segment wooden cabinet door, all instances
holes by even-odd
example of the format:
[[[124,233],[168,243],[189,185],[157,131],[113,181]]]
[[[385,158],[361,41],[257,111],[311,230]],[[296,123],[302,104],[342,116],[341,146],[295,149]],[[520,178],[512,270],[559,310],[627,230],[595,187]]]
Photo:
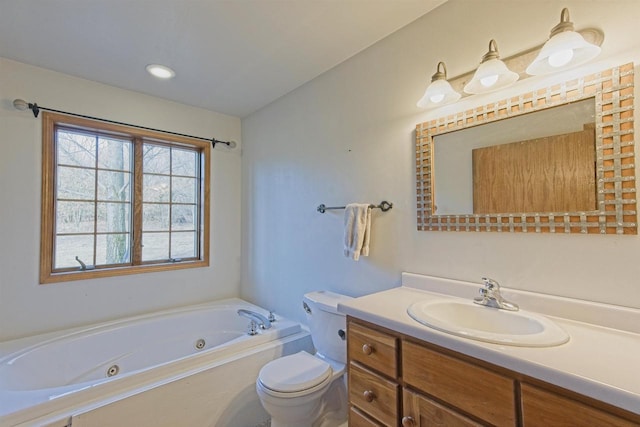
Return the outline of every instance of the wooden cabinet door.
[[[381,424],[380,424],[363,413],[354,407],[351,407],[349,413],[349,421],[348,423],[349,427],[385,427]]]
[[[402,341],[402,361],[403,379],[405,383],[426,394],[448,403],[464,412],[497,426],[516,426],[515,380],[470,363],[441,353],[425,346],[408,341]]]
[[[403,389],[403,402],[402,427],[479,427],[483,425],[476,422],[424,396],[406,389]]]
[[[523,423],[524,427],[546,427],[550,426],[557,427],[598,426],[619,427],[628,427],[640,425],[640,416],[633,422],[558,394],[544,390],[522,382],[521,387],[522,411]]]

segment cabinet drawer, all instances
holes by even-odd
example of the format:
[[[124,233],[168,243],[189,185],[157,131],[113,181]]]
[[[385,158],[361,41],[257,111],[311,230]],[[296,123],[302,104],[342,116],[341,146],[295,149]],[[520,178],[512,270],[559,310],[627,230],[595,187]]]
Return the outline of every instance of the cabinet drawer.
[[[482,427],[482,424],[476,422],[417,393],[404,389],[403,392],[403,404],[402,423],[403,427],[420,427],[435,426],[458,427]]]
[[[352,361],[349,366],[349,373],[348,377],[349,387],[349,399],[350,403],[369,415],[378,420],[386,426],[397,426],[399,395],[399,386],[395,383],[384,378],[360,366]]]
[[[430,349],[408,341],[403,341],[402,361],[404,382],[411,385],[415,388],[450,404],[461,410],[497,426],[512,426],[516,424],[516,416],[514,386],[514,380],[470,363],[442,354]]]
[[[393,378],[397,377],[397,345],[398,339],[391,335],[351,322],[350,321],[348,329],[348,353],[350,360],[355,360],[366,366],[386,375]]]
[[[370,418],[357,409],[351,406],[349,413],[349,421],[348,423],[349,427],[383,427],[383,426]]]
[[[523,424],[528,427],[559,425],[567,426],[571,425],[612,426],[620,427],[625,426],[638,426],[640,422],[640,417],[633,423],[617,416],[566,397],[523,383],[521,387]]]

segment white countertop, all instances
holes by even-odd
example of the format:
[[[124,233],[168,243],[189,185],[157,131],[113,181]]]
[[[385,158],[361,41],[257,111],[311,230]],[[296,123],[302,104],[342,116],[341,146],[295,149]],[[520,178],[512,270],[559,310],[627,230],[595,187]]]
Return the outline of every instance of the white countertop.
[[[404,273],[401,287],[357,298],[339,305],[338,310],[343,313],[399,332],[518,372],[608,403],[640,415],[640,310],[517,291],[503,288],[503,294],[507,300],[517,302],[521,308],[545,315],[553,320],[571,336],[569,342],[558,346],[540,348],[511,346],[487,343],[459,337],[424,326],[407,315],[407,308],[416,301],[449,297],[472,298],[477,295],[478,284]]]

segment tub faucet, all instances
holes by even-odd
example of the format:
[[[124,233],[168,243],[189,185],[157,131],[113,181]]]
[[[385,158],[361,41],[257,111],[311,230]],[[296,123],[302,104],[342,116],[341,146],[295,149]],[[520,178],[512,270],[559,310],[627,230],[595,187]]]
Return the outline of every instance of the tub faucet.
[[[518,311],[519,308],[517,304],[506,301],[502,296],[500,292],[500,286],[498,282],[492,279],[483,277],[482,279],[484,287],[479,289],[479,292],[481,296],[474,299],[474,303],[490,307],[512,311]]]
[[[238,309],[237,314],[241,316],[246,317],[256,322],[261,329],[267,329],[271,328],[271,321],[266,317],[254,311],[245,309]]]

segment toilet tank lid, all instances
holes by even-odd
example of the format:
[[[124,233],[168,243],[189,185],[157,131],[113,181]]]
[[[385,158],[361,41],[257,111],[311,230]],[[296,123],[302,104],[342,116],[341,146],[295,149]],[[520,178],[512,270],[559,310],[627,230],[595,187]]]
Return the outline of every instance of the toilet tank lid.
[[[305,294],[303,300],[307,302],[311,302],[318,306],[318,308],[324,311],[332,313],[338,313],[337,308],[338,303],[354,299],[348,296],[336,293],[329,291],[316,291]]]

